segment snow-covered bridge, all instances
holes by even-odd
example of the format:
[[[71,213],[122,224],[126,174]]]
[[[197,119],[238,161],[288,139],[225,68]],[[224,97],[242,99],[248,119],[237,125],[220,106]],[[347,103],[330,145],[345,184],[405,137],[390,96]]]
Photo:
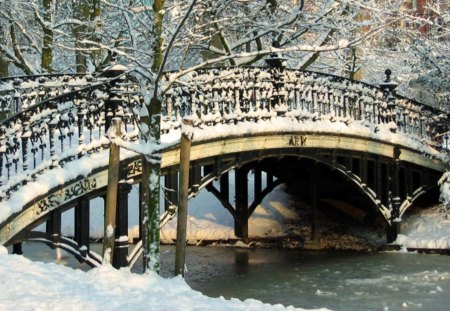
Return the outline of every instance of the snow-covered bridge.
[[[192,125],[193,137],[190,160],[190,196],[205,188],[213,193],[234,218],[236,237],[248,237],[248,218],[267,193],[280,183],[288,181],[305,180],[310,190],[311,209],[317,209],[318,195],[337,196],[339,191],[325,190],[328,180],[344,183],[360,192],[372,208],[369,217],[381,217],[386,223],[388,241],[395,239],[401,216],[419,198],[437,187],[437,180],[447,166],[449,117],[446,113],[397,95],[389,74],[380,87],[325,74],[280,68],[201,68],[179,78],[175,72],[166,74],[163,85],[166,89],[161,116],[161,165],[166,194],[164,219],[173,213],[177,198],[178,185],[179,148],[182,122],[187,119]],[[114,140],[122,147],[118,207],[117,237],[127,235],[127,195],[131,184],[140,182],[141,167],[140,152],[149,153],[156,147],[139,142],[139,120],[143,105],[148,99],[148,87],[132,74],[127,74],[116,67],[99,76],[67,75],[10,78],[0,80],[0,111],[5,118],[0,125],[0,245],[16,244],[28,239],[39,239],[54,246],[62,247],[94,265],[101,260],[89,250],[89,200],[105,195],[107,182],[108,152],[110,141],[106,136],[113,117],[120,117],[123,123],[123,136]],[[61,236],[61,212],[75,208],[75,234],[70,238]],[[235,204],[230,203],[229,172],[235,170]],[[124,265],[134,261],[133,256],[126,257],[127,249],[125,245],[116,265]],[[249,187],[247,178],[250,173],[254,174],[253,202],[249,202]],[[32,230],[46,221],[46,233]]]

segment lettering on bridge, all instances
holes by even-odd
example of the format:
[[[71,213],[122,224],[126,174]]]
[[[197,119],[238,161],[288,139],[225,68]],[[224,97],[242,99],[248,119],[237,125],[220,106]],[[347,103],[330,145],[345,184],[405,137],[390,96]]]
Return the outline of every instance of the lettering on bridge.
[[[67,202],[74,198],[80,197],[84,194],[96,189],[97,187],[97,182],[96,178],[81,180],[70,187],[51,195],[44,199],[40,201],[36,204],[36,214],[39,215],[47,211],[52,210],[58,207],[63,203]]]
[[[138,160],[128,164],[127,169],[127,178],[129,179],[136,176],[141,174],[142,172],[142,161],[140,160]]]
[[[288,146],[301,147],[306,145],[307,136],[300,135],[298,136],[291,136],[288,143],[290,145]]]

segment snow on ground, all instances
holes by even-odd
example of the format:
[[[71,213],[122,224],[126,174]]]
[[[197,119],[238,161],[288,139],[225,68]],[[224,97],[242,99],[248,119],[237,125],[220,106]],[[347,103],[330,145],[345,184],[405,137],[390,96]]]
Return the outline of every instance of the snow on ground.
[[[2,263],[0,267],[0,310],[139,310],[299,310],[303,310],[291,306],[271,305],[252,299],[241,301],[236,299],[210,298],[192,289],[179,277],[166,279],[154,274],[137,275],[126,269],[116,270],[106,265],[88,272],[84,272],[63,266],[30,261],[22,256],[8,255],[5,248],[0,247],[0,259]],[[285,185],[280,185],[262,202],[250,219],[249,229],[251,237],[282,237],[292,234],[292,228],[299,225],[306,218],[304,212],[307,208],[293,204],[293,197],[285,192]],[[213,196],[205,190],[190,202],[190,219],[188,229],[188,237],[194,244],[205,239],[216,239],[223,240],[234,238],[233,221],[228,211],[219,205]],[[401,244],[412,243],[407,247],[430,247],[443,246],[448,247],[450,238],[450,224],[444,207],[433,207],[413,214],[407,219],[398,240]],[[176,217],[162,229],[162,239],[168,241],[175,236]],[[332,243],[332,236],[323,234],[322,238],[325,244]],[[336,241],[343,241],[347,235],[335,235]],[[321,229],[330,229],[334,225],[329,223]],[[349,238],[346,243],[352,244],[358,242]],[[98,226],[101,228],[103,222],[98,222],[94,229]],[[102,207],[96,211],[102,213]]]
[[[448,249],[450,246],[450,224],[449,213],[445,207],[441,205],[438,205],[431,208],[417,210],[413,213],[403,219],[401,227],[401,232],[394,244],[404,245],[402,246],[409,248],[444,249]]]
[[[141,275],[132,273],[126,269],[117,270],[107,265],[86,272],[51,263],[47,264],[30,261],[22,256],[14,255],[8,255],[6,248],[0,247],[0,301],[0,310],[146,310],[213,310],[217,311],[228,310],[305,310],[294,306],[271,305],[252,299],[241,301],[237,299],[211,298],[191,289],[180,277],[166,279],[152,273]]]

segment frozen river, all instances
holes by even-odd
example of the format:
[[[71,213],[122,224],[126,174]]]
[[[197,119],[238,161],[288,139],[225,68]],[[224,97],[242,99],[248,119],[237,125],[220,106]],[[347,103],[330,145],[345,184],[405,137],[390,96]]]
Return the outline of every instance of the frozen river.
[[[315,308],[324,307],[334,310],[421,310],[448,311],[450,304],[450,261],[448,256],[440,255],[428,255],[409,253],[388,253],[366,254],[309,252],[292,250],[242,249],[221,247],[187,247],[187,270],[186,281],[192,288],[212,297],[223,296],[227,298],[233,297],[241,299],[254,298],[267,303],[300,306],[304,308]],[[27,256],[51,261],[54,255],[53,251],[40,244],[27,243],[24,247]],[[162,250],[162,276],[171,277],[173,269],[174,247],[164,246]],[[62,263],[77,266],[70,257],[64,257]]]
[[[191,287],[213,297],[223,296],[227,298],[234,297],[242,299],[254,298],[267,303],[300,306],[307,308],[326,307],[335,310],[422,310],[447,311],[450,307],[450,261],[448,256],[407,253],[343,254],[286,250],[238,249],[213,247],[203,248],[188,248],[188,274],[185,278]],[[165,264],[172,266],[166,253],[165,257],[164,270],[168,269]],[[173,249],[169,247],[168,252],[173,253]]]

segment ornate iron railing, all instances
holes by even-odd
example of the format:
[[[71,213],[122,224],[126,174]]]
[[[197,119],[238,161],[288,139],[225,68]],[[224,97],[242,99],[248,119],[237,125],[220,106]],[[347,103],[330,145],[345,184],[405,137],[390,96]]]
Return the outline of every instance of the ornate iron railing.
[[[61,166],[68,162],[107,147],[109,142],[104,137],[111,118],[115,116],[121,116],[128,130],[134,132],[134,123],[131,112],[125,113],[120,104],[126,102],[116,92],[119,80],[112,80],[100,84],[96,84],[47,99],[32,105],[0,123],[0,181],[1,197],[8,197],[10,193],[48,169]]]
[[[390,95],[379,87],[356,81],[351,81],[345,78],[313,72],[272,68],[223,68],[199,70],[183,77],[166,94],[163,112],[164,119],[163,130],[168,131],[173,127],[178,126],[185,115],[192,115],[196,124],[209,124],[235,122],[242,120],[254,121],[280,116],[304,120],[329,120],[333,122],[345,122],[358,121],[377,130],[379,125],[388,125],[391,130],[411,134],[431,142],[448,127],[448,115],[441,111],[400,96]]]
[[[53,74],[51,75],[19,76],[0,79],[0,114],[2,119],[9,117],[40,102],[44,101],[51,98],[86,87],[105,79],[86,74]]]

